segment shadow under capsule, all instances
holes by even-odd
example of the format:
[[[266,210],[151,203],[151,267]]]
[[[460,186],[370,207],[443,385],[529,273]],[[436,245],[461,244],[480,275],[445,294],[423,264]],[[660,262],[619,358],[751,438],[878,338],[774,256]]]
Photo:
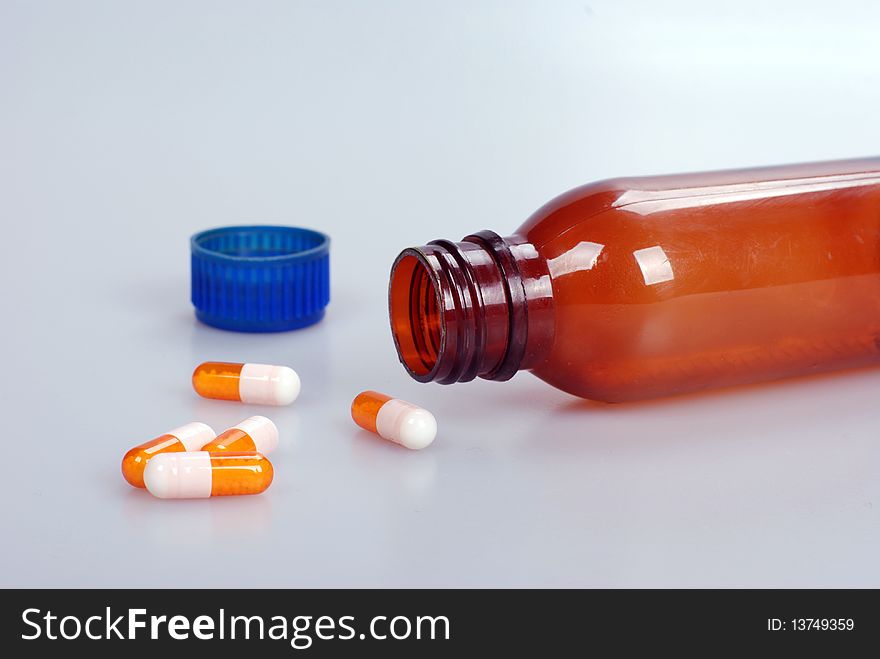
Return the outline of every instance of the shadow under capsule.
[[[272,513],[271,488],[265,493],[257,495],[167,500],[155,498],[146,491],[129,487],[129,492],[124,495],[124,514],[129,523],[128,530],[152,545],[170,548],[185,547],[202,547],[206,538],[230,538],[244,534],[253,537],[265,534],[271,527]]]
[[[361,468],[386,483],[393,483],[409,496],[422,496],[431,493],[436,486],[438,470],[438,457],[436,453],[436,443],[442,441],[442,436],[438,437],[432,445],[420,450],[414,450],[403,447],[361,428],[350,422],[351,429],[347,434],[350,438],[351,454]]]

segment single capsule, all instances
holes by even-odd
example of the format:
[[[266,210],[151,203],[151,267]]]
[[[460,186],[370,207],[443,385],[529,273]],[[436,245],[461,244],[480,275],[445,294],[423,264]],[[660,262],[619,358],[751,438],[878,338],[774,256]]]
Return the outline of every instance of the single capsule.
[[[122,473],[126,481],[134,487],[144,488],[144,472],[147,462],[156,455],[161,453],[195,451],[216,437],[216,433],[204,423],[192,422],[168,432],[150,441],[133,448],[126,453],[122,461]]]
[[[200,395],[207,398],[236,401],[251,404],[276,405],[288,405],[298,397],[301,387],[300,378],[294,370],[286,366],[216,362],[206,362],[197,366],[192,376],[193,389]]]
[[[359,394],[352,403],[351,410],[352,417],[357,425],[386,439],[411,449],[422,449],[431,444],[436,437],[437,425],[435,418],[429,411],[404,401],[373,391],[366,391]]]
[[[248,418],[222,433],[215,438],[199,448],[204,451],[211,452],[229,451],[240,452],[256,452],[267,455],[276,449],[279,441],[279,434],[276,425],[268,418],[261,416],[254,416]]]
[[[159,498],[203,498],[219,496],[259,494],[266,490],[273,480],[273,467],[267,458],[257,452],[226,452],[210,453],[206,451],[168,453],[157,456],[148,463],[144,475],[147,491]]]

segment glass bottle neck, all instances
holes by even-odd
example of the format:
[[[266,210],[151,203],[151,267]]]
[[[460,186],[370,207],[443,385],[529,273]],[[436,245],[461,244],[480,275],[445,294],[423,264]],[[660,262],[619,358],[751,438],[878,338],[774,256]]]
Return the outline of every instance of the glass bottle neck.
[[[392,268],[389,290],[389,310],[393,336],[400,360],[412,377],[421,382],[436,381],[443,384],[473,380],[477,376],[492,380],[508,380],[519,370],[531,367],[548,352],[552,344],[554,328],[552,290],[546,265],[533,246],[518,236],[503,238],[490,231],[482,231],[465,237],[461,242],[437,240],[423,246],[404,250],[397,258]]]

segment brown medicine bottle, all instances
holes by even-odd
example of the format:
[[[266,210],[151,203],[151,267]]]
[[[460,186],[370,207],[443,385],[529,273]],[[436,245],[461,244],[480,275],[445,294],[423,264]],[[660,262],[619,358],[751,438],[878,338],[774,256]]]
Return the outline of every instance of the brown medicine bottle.
[[[392,332],[401,362],[415,380],[450,383],[482,378],[506,381],[518,370],[528,370],[557,388],[582,397],[604,401],[629,401],[870,364],[880,361],[880,158],[719,172],[607,180],[574,189],[547,203],[507,238],[485,230],[455,242],[440,240],[401,252],[393,265],[389,293]]]

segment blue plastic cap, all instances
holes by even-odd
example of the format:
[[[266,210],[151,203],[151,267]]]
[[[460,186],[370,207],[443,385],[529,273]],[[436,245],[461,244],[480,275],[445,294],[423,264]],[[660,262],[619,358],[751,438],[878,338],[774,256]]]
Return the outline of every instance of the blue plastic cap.
[[[245,332],[272,332],[296,329],[312,325],[320,320],[329,301],[329,236],[311,229],[277,226],[235,226],[208,230],[195,234],[191,239],[192,302],[199,320],[216,328]]]

